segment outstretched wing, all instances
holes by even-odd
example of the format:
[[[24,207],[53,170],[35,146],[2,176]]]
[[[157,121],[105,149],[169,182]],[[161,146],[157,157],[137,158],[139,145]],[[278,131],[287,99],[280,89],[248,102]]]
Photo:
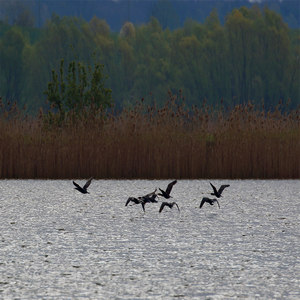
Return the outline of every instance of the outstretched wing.
[[[131,197],[129,197],[126,202],[125,206],[127,206],[131,200]]]
[[[83,187],[83,189],[85,189],[86,190],[89,186],[90,185],[93,178],[91,177],[85,184]]]
[[[225,188],[229,187],[231,185],[221,185],[221,187],[219,189],[218,193],[221,194]]]
[[[176,180],[172,181],[172,182],[168,184],[166,191],[167,194],[169,195],[173,187],[177,182],[177,180]]]
[[[202,199],[202,200],[200,204],[200,210],[204,204],[207,200],[207,198],[205,197],[203,198]]]
[[[220,207],[219,202],[216,198],[215,201],[215,203],[216,201],[219,207],[220,210]]]
[[[218,192],[215,186],[211,183],[210,184],[213,189],[215,195],[216,193],[216,196]]]
[[[159,189],[161,193],[158,193],[159,196],[163,196],[164,198],[165,191],[163,191],[160,187]]]
[[[156,194],[157,189],[155,189],[155,191],[148,194],[142,197],[144,197],[149,198],[153,196],[155,194]]]
[[[174,204],[175,205],[176,205],[178,209],[178,211],[180,211],[179,207],[175,201]]]
[[[160,214],[162,210],[163,210],[167,203],[165,202],[163,202],[160,207],[159,212]]]
[[[75,186],[76,187],[81,190],[83,189],[74,181],[73,182],[73,183]]]

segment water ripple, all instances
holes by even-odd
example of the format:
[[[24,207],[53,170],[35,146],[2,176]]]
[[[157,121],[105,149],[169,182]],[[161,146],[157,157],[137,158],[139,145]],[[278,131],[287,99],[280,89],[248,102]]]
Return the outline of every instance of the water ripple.
[[[159,187],[165,188],[169,181],[145,180],[94,180],[89,188],[90,194],[83,195],[74,190],[70,180],[1,180],[0,188],[0,298],[7,299],[75,299],[79,298],[102,299],[232,299],[240,298],[300,299],[300,276],[299,249],[300,227],[299,180],[270,181],[256,180],[225,181],[232,186],[225,190],[220,202],[221,207],[206,205],[200,210],[199,205],[203,196],[209,196],[210,186],[207,180],[178,181],[171,192],[181,211],[165,209],[162,213],[158,214],[159,204],[147,204],[145,214],[139,204],[125,207],[125,200],[130,196],[141,196]],[[213,181],[217,185],[225,182],[220,181]]]

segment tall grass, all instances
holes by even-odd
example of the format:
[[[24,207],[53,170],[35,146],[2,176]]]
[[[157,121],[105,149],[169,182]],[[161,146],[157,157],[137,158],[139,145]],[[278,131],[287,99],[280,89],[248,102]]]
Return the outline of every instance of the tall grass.
[[[62,122],[55,122],[55,116],[49,121],[42,112],[35,119],[23,116],[14,105],[8,106],[1,103],[0,130],[0,178],[86,178],[91,176],[98,178],[300,178],[300,109],[284,113],[282,107],[277,107],[273,112],[267,112],[262,108],[258,109],[251,104],[239,105],[230,111],[225,111],[222,107],[215,109],[204,104],[200,107],[187,108],[180,98],[170,94],[170,98],[163,107],[149,106],[142,102],[138,103],[131,109],[125,109],[119,113],[112,112],[108,113],[87,111],[81,118],[70,112]]]

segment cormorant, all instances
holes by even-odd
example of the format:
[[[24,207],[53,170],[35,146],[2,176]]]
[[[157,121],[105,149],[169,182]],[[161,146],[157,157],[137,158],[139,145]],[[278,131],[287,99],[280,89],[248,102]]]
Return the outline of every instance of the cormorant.
[[[212,199],[206,197],[202,198],[202,200],[200,204],[200,210],[206,201],[208,203],[211,205],[214,205],[214,202],[218,202],[217,203],[219,207],[220,209],[220,207],[219,203],[217,199]]]
[[[176,202],[170,202],[172,203],[168,202],[162,202],[161,207],[160,205],[159,213],[161,213],[161,211],[165,208],[163,207],[167,206],[172,209],[174,205],[176,205],[178,209],[178,211],[180,211],[179,207]]]
[[[159,188],[159,190],[162,192],[158,194],[158,195],[162,196],[167,199],[171,198],[170,193],[172,189],[172,188],[177,182],[177,180],[176,180],[172,181],[172,182],[168,184],[166,191],[163,190]]]
[[[215,192],[210,194],[213,195],[217,197],[218,198],[220,198],[222,193],[224,189],[230,186],[231,185],[226,184],[228,185],[221,185],[221,186],[218,191],[215,186],[211,183],[210,184],[212,187],[214,191]]]
[[[90,178],[85,184],[83,187],[80,187],[74,180],[73,183],[75,185],[75,189],[84,194],[89,193],[87,190],[87,189],[91,183],[91,182],[93,178]]]
[[[156,200],[157,196],[156,192],[157,190],[156,188],[155,191],[144,196],[140,197],[137,198],[140,199],[144,201],[146,203],[157,203],[158,201]]]
[[[125,206],[126,206],[131,202],[133,202],[135,204],[141,204],[144,212],[145,212],[145,204],[144,200],[135,198],[136,197],[129,197],[126,202]]]

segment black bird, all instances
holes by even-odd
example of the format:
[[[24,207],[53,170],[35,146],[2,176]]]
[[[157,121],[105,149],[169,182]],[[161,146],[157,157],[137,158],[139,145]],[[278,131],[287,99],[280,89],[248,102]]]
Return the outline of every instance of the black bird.
[[[134,197],[129,197],[126,202],[125,206],[126,206],[131,202],[133,202],[135,204],[141,204],[144,212],[145,212],[145,201],[143,199],[139,199]]]
[[[168,184],[166,191],[163,190],[159,188],[159,190],[162,192],[158,194],[158,195],[162,196],[167,199],[171,198],[170,193],[173,187],[177,182],[177,180],[176,180],[172,181],[172,182]]]
[[[219,207],[220,209],[220,207],[219,203],[217,199],[212,199],[206,197],[202,198],[202,200],[200,204],[200,210],[206,201],[208,203],[211,205],[214,205],[214,202],[218,202],[217,203]]]
[[[222,193],[224,189],[230,186],[231,185],[226,184],[228,185],[221,185],[221,186],[218,191],[215,186],[211,183],[210,184],[212,187],[214,191],[215,192],[210,194],[213,195],[217,197],[218,198],[220,198]]]
[[[160,205],[159,213],[161,213],[161,211],[165,208],[163,207],[167,206],[172,209],[174,205],[176,205],[178,209],[178,211],[180,211],[179,207],[176,202],[170,202],[172,203],[168,202],[162,202],[161,207]]]
[[[89,193],[87,190],[87,189],[91,183],[91,182],[93,178],[90,178],[85,184],[83,187],[80,187],[74,180],[73,183],[75,185],[75,189],[79,191],[84,194]]]
[[[157,196],[156,192],[157,190],[156,188],[155,191],[144,196],[140,197],[137,198],[140,199],[144,201],[146,203],[157,203],[158,201],[156,200]]]
[[[157,191],[157,187],[154,191],[155,192],[152,192],[142,197],[151,197],[155,195],[156,196],[157,196],[156,191]]]

